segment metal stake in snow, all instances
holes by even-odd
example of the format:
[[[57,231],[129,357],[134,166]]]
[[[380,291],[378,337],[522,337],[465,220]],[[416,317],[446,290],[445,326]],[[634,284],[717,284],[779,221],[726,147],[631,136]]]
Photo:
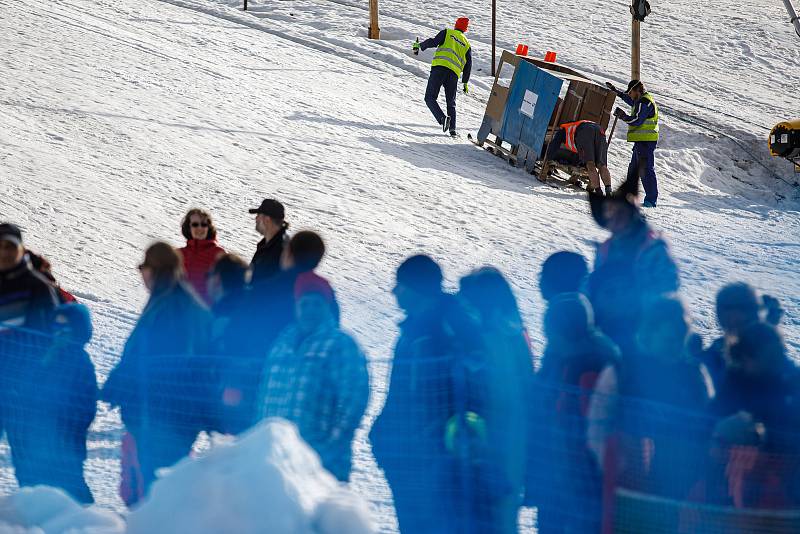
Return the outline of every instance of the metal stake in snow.
[[[790,17],[790,21],[794,26],[797,34],[800,38],[800,20],[792,4],[791,0],[783,0],[787,11]]]
[[[496,0],[492,0],[492,55],[491,76],[495,76],[496,70]]]

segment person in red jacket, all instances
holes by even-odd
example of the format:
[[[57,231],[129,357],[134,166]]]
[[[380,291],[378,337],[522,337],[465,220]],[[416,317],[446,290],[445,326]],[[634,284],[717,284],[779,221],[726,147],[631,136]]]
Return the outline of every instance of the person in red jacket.
[[[187,245],[179,250],[183,258],[183,262],[187,280],[206,304],[211,302],[207,288],[207,276],[219,256],[225,253],[224,249],[216,243],[216,229],[209,213],[201,209],[193,208],[187,213],[182,222],[182,234],[187,240]]]

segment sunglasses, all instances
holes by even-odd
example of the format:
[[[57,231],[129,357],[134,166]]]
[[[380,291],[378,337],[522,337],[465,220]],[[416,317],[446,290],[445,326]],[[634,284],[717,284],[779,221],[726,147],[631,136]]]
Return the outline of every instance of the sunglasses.
[[[196,228],[201,227],[205,228],[209,227],[209,223],[205,222],[192,222],[191,225],[191,227]]]

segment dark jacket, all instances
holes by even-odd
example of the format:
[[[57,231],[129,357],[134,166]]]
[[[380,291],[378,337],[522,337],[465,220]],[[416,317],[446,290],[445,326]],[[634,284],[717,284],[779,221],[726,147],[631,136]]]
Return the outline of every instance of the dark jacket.
[[[61,303],[56,288],[45,276],[33,269],[30,261],[26,255],[20,264],[10,270],[0,273],[0,322],[9,325],[43,332],[48,331],[53,310]],[[0,324],[0,332],[4,329]]]
[[[420,46],[421,50],[425,50],[429,48],[438,47],[445,43],[446,35],[446,30],[441,30],[435,37],[421,41]],[[462,82],[467,84],[471,76],[472,58],[471,47],[467,52],[465,65],[462,74]]]
[[[280,272],[280,260],[284,247],[288,244],[289,238],[287,232],[287,228],[282,228],[273,238],[268,241],[264,237],[257,245],[257,250],[251,261],[252,279],[253,284],[266,280],[274,276]]]
[[[652,118],[655,114],[655,108],[651,102],[643,98],[641,98],[635,101],[626,93],[622,92],[618,92],[618,95],[624,102],[633,107],[631,115],[624,115],[621,119],[630,126],[641,126],[647,119]]]
[[[656,232],[636,213],[628,231],[614,235],[601,245],[597,252],[594,271],[589,278],[589,297],[594,310],[598,327],[616,343],[623,353],[636,351],[634,339],[641,311],[648,301],[677,291],[680,286],[678,267],[671,256],[666,241]]]
[[[500,319],[481,323],[486,352],[485,372],[479,376],[485,376],[486,389],[483,413],[487,427],[486,467],[482,470],[480,483],[481,489],[477,498],[483,511],[479,516],[483,533],[516,533],[518,512],[524,491],[532,411],[533,358],[527,333],[520,321]]]
[[[237,434],[245,430],[253,423],[255,416],[255,403],[258,385],[263,370],[266,353],[256,342],[256,332],[260,332],[261,325],[255,323],[248,307],[250,300],[250,289],[244,288],[238,291],[227,294],[212,307],[213,320],[211,330],[212,351],[214,355],[215,393],[213,416],[216,420],[214,429],[223,433]]]
[[[788,364],[784,373],[759,377],[751,376],[735,368],[729,368],[724,374],[715,398],[711,405],[711,411],[716,417],[723,418],[736,414],[741,411],[750,413],[755,421],[764,425],[765,431],[765,448],[766,452],[800,454],[800,444],[797,439],[800,434],[800,370],[793,364]]]
[[[234,292],[230,292],[213,304],[211,311],[213,319],[211,333],[212,352],[216,355],[221,355],[238,357],[247,355],[247,337],[251,333],[247,331],[244,320],[247,316],[248,311],[246,307],[250,298],[250,291],[247,287]]]
[[[618,422],[623,471],[620,476],[620,485],[636,490],[677,499],[685,499],[703,471],[710,434],[708,413],[710,393],[702,365],[689,357],[664,359],[640,353],[625,355],[619,367],[620,416]]]
[[[178,249],[183,258],[184,268],[187,280],[202,299],[207,303],[210,302],[207,289],[207,275],[220,255],[225,253],[224,249],[217,244],[215,240],[211,239],[198,240],[194,239],[188,239],[185,247]]]
[[[715,390],[719,390],[724,380],[726,369],[726,363],[725,356],[727,343],[723,336],[714,340],[710,346],[697,354],[698,359],[705,365],[711,377]]]
[[[366,358],[354,339],[329,320],[322,323],[311,333],[302,332],[295,324],[284,330],[267,358],[257,402],[259,419],[270,417],[280,417],[295,423],[301,435],[320,456],[323,466],[340,481],[347,482],[350,476],[352,461],[352,443],[367,406],[369,398],[369,381]]]
[[[410,316],[400,324],[400,336],[395,347],[390,384],[385,404],[370,433],[374,456],[384,471],[392,490],[400,528],[404,532],[464,532],[457,524],[466,519],[465,509],[456,507],[464,497],[458,492],[460,476],[464,476],[456,461],[457,451],[448,450],[446,434],[457,428],[459,415],[468,411],[485,415],[484,394],[480,387],[486,383],[482,375],[485,350],[480,327],[465,311],[454,296],[442,294],[436,303],[423,312]]]
[[[202,430],[212,395],[207,363],[201,356],[208,354],[210,349],[211,314],[183,282],[154,290],[125,346],[121,360],[111,373],[102,391],[102,398],[114,406],[120,406],[123,422],[132,433],[153,423]]]
[[[548,341],[536,379],[532,435],[532,442],[529,451],[530,464],[528,469],[527,492],[529,501],[544,510],[542,525],[549,518],[548,511],[557,510],[557,520],[575,531],[598,531],[601,514],[600,510],[601,482],[600,468],[587,447],[587,420],[590,400],[600,373],[607,365],[616,365],[620,359],[619,350],[609,338],[595,330],[590,330],[583,335],[578,335],[569,342]],[[574,510],[564,515],[563,510]]]
[[[269,278],[253,283],[245,299],[245,304],[247,312],[244,318],[246,332],[250,331],[248,343],[248,354],[254,354],[264,358],[269,352],[281,332],[295,320],[295,301],[294,294],[295,284],[298,276],[308,270],[295,267],[278,273]],[[333,311],[336,325],[339,325],[340,314],[337,299],[334,298]]]

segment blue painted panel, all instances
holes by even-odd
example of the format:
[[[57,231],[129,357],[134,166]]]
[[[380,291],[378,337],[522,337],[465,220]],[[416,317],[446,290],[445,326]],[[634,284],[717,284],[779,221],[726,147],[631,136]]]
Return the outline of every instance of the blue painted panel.
[[[526,91],[532,90],[541,71],[531,64],[524,60],[519,63],[514,76],[507,101],[500,136],[503,140],[515,145],[519,143],[523,125],[523,119],[527,118],[522,115],[520,111]]]
[[[515,74],[506,105],[500,135],[502,139],[514,145],[524,144],[532,149],[542,146],[548,125],[557,103],[558,95],[562,85],[562,80],[526,61],[521,61]]]
[[[546,135],[547,129],[558,102],[558,97],[563,81],[559,78],[539,68],[540,72],[535,90],[537,101],[532,118],[525,116],[526,119],[520,141],[529,147],[535,153],[534,159],[538,159]]]

